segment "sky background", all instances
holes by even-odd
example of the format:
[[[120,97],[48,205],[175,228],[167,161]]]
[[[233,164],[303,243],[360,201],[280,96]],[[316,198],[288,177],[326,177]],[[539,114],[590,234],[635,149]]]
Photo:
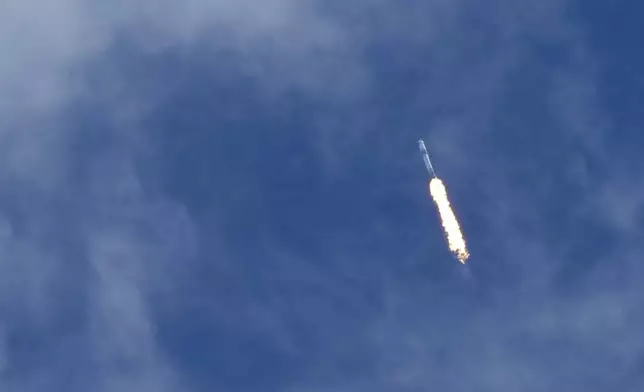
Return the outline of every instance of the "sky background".
[[[643,136],[644,60],[641,49],[643,6],[627,1],[394,0],[323,1],[313,0],[190,0],[184,1],[4,0],[0,5],[0,390],[10,392],[53,391],[141,392],[504,391],[631,392],[644,390],[644,265],[644,217]],[[469,280],[447,250],[416,141],[423,137],[438,173],[445,183],[471,252]]]

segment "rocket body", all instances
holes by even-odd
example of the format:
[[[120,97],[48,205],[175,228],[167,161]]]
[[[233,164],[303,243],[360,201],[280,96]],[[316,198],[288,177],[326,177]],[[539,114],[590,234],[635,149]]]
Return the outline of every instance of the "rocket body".
[[[419,138],[418,142],[419,148],[421,152],[423,155],[423,159],[427,170],[432,177],[436,177],[436,174],[432,165],[425,145],[423,140]]]
[[[423,156],[423,160],[428,171],[432,178],[429,182],[429,191],[433,200],[436,204],[445,235],[449,248],[452,253],[460,263],[465,264],[470,256],[465,241],[464,237],[457,219],[450,205],[445,186],[442,181],[438,178],[432,165],[425,144],[421,138],[418,142],[419,148]]]

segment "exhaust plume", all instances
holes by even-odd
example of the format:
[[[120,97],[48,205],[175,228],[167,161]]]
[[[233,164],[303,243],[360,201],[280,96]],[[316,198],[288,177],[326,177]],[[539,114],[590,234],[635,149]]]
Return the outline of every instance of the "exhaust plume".
[[[429,186],[430,193],[437,206],[441,221],[450,250],[462,264],[465,264],[470,255],[467,249],[465,241],[458,222],[454,213],[451,208],[447,195],[446,189],[442,181],[439,178],[435,177],[431,179]]]

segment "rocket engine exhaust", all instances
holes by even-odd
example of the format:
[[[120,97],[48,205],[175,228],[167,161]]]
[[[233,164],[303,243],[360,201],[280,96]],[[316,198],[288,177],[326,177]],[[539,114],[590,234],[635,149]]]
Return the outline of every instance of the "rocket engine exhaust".
[[[430,193],[437,206],[441,221],[450,251],[455,255],[459,262],[465,264],[470,255],[467,249],[464,237],[462,233],[457,219],[450,205],[447,195],[446,189],[443,183],[437,176],[431,179],[429,186]]]

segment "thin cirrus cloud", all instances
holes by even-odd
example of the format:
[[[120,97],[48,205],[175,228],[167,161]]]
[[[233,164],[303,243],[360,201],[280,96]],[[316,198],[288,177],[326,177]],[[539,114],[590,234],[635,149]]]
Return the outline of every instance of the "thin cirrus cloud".
[[[374,372],[326,382],[319,381],[335,369],[330,360],[290,382],[291,391],[363,388],[375,390],[434,388],[493,390],[549,390],[563,384],[568,391],[592,390],[592,376],[609,386],[622,373],[608,362],[619,363],[626,379],[635,380],[628,369],[636,368],[641,350],[632,339],[641,322],[631,314],[637,306],[637,282],[627,273],[640,271],[633,261],[642,253],[634,242],[602,252],[597,271],[572,282],[579,291],[563,299],[555,289],[560,265],[579,262],[575,247],[584,247],[583,234],[550,237],[548,191],[569,204],[563,191],[551,190],[562,178],[588,191],[575,190],[580,202],[563,218],[573,229],[581,226],[588,210],[601,212],[591,222],[599,233],[616,227],[631,236],[638,226],[620,208],[638,211],[641,205],[630,181],[593,180],[588,171],[589,159],[604,163],[609,152],[601,141],[611,122],[598,101],[596,83],[598,69],[579,26],[567,16],[568,1],[525,2],[413,2],[406,6],[383,1],[331,5],[313,1],[213,1],[110,3],[76,0],[36,2],[9,1],[0,6],[0,51],[0,133],[2,139],[0,169],[0,293],[1,385],[6,391],[39,391],[46,385],[63,390],[178,390],[196,388],[166,353],[155,330],[154,311],[163,306],[150,298],[174,286],[168,275],[197,253],[198,229],[184,205],[149,186],[136,167],[154,131],[142,126],[161,98],[129,89],[127,81],[119,77],[115,48],[124,42],[141,53],[201,53],[204,57],[228,54],[236,66],[232,76],[252,79],[268,102],[293,91],[317,99],[355,106],[365,113],[351,129],[320,120],[305,131],[320,142],[316,147],[324,162],[342,168],[348,158],[337,153],[339,144],[348,152],[370,137],[371,116],[379,107],[368,98],[383,82],[374,53],[387,48],[397,54],[389,66],[425,75],[424,86],[399,111],[427,130],[427,141],[436,162],[444,162],[450,188],[457,194],[469,186],[477,198],[462,208],[488,227],[472,240],[472,262],[496,266],[517,280],[489,290],[493,300],[470,312],[460,311],[458,297],[439,305],[426,300],[442,293],[437,287],[408,287],[395,281],[383,295],[394,298],[381,316],[364,324],[369,330],[370,354],[376,353]],[[534,158],[539,163],[551,158],[556,167],[540,166],[511,154],[511,144],[526,138],[542,144],[540,126],[564,140]],[[87,101],[101,108],[101,115],[87,123],[96,130],[79,129],[76,109]],[[619,287],[596,276],[611,269],[609,259],[623,268]],[[316,287],[331,283],[310,270],[307,276]],[[274,333],[288,347],[291,338],[281,330]],[[443,322],[437,324],[428,314],[444,311]],[[329,355],[340,355],[342,348],[334,346]],[[514,179],[532,177],[530,186]],[[522,116],[533,119],[533,124],[520,122]],[[407,131],[412,148],[416,135]],[[280,323],[265,321],[278,331]]]

